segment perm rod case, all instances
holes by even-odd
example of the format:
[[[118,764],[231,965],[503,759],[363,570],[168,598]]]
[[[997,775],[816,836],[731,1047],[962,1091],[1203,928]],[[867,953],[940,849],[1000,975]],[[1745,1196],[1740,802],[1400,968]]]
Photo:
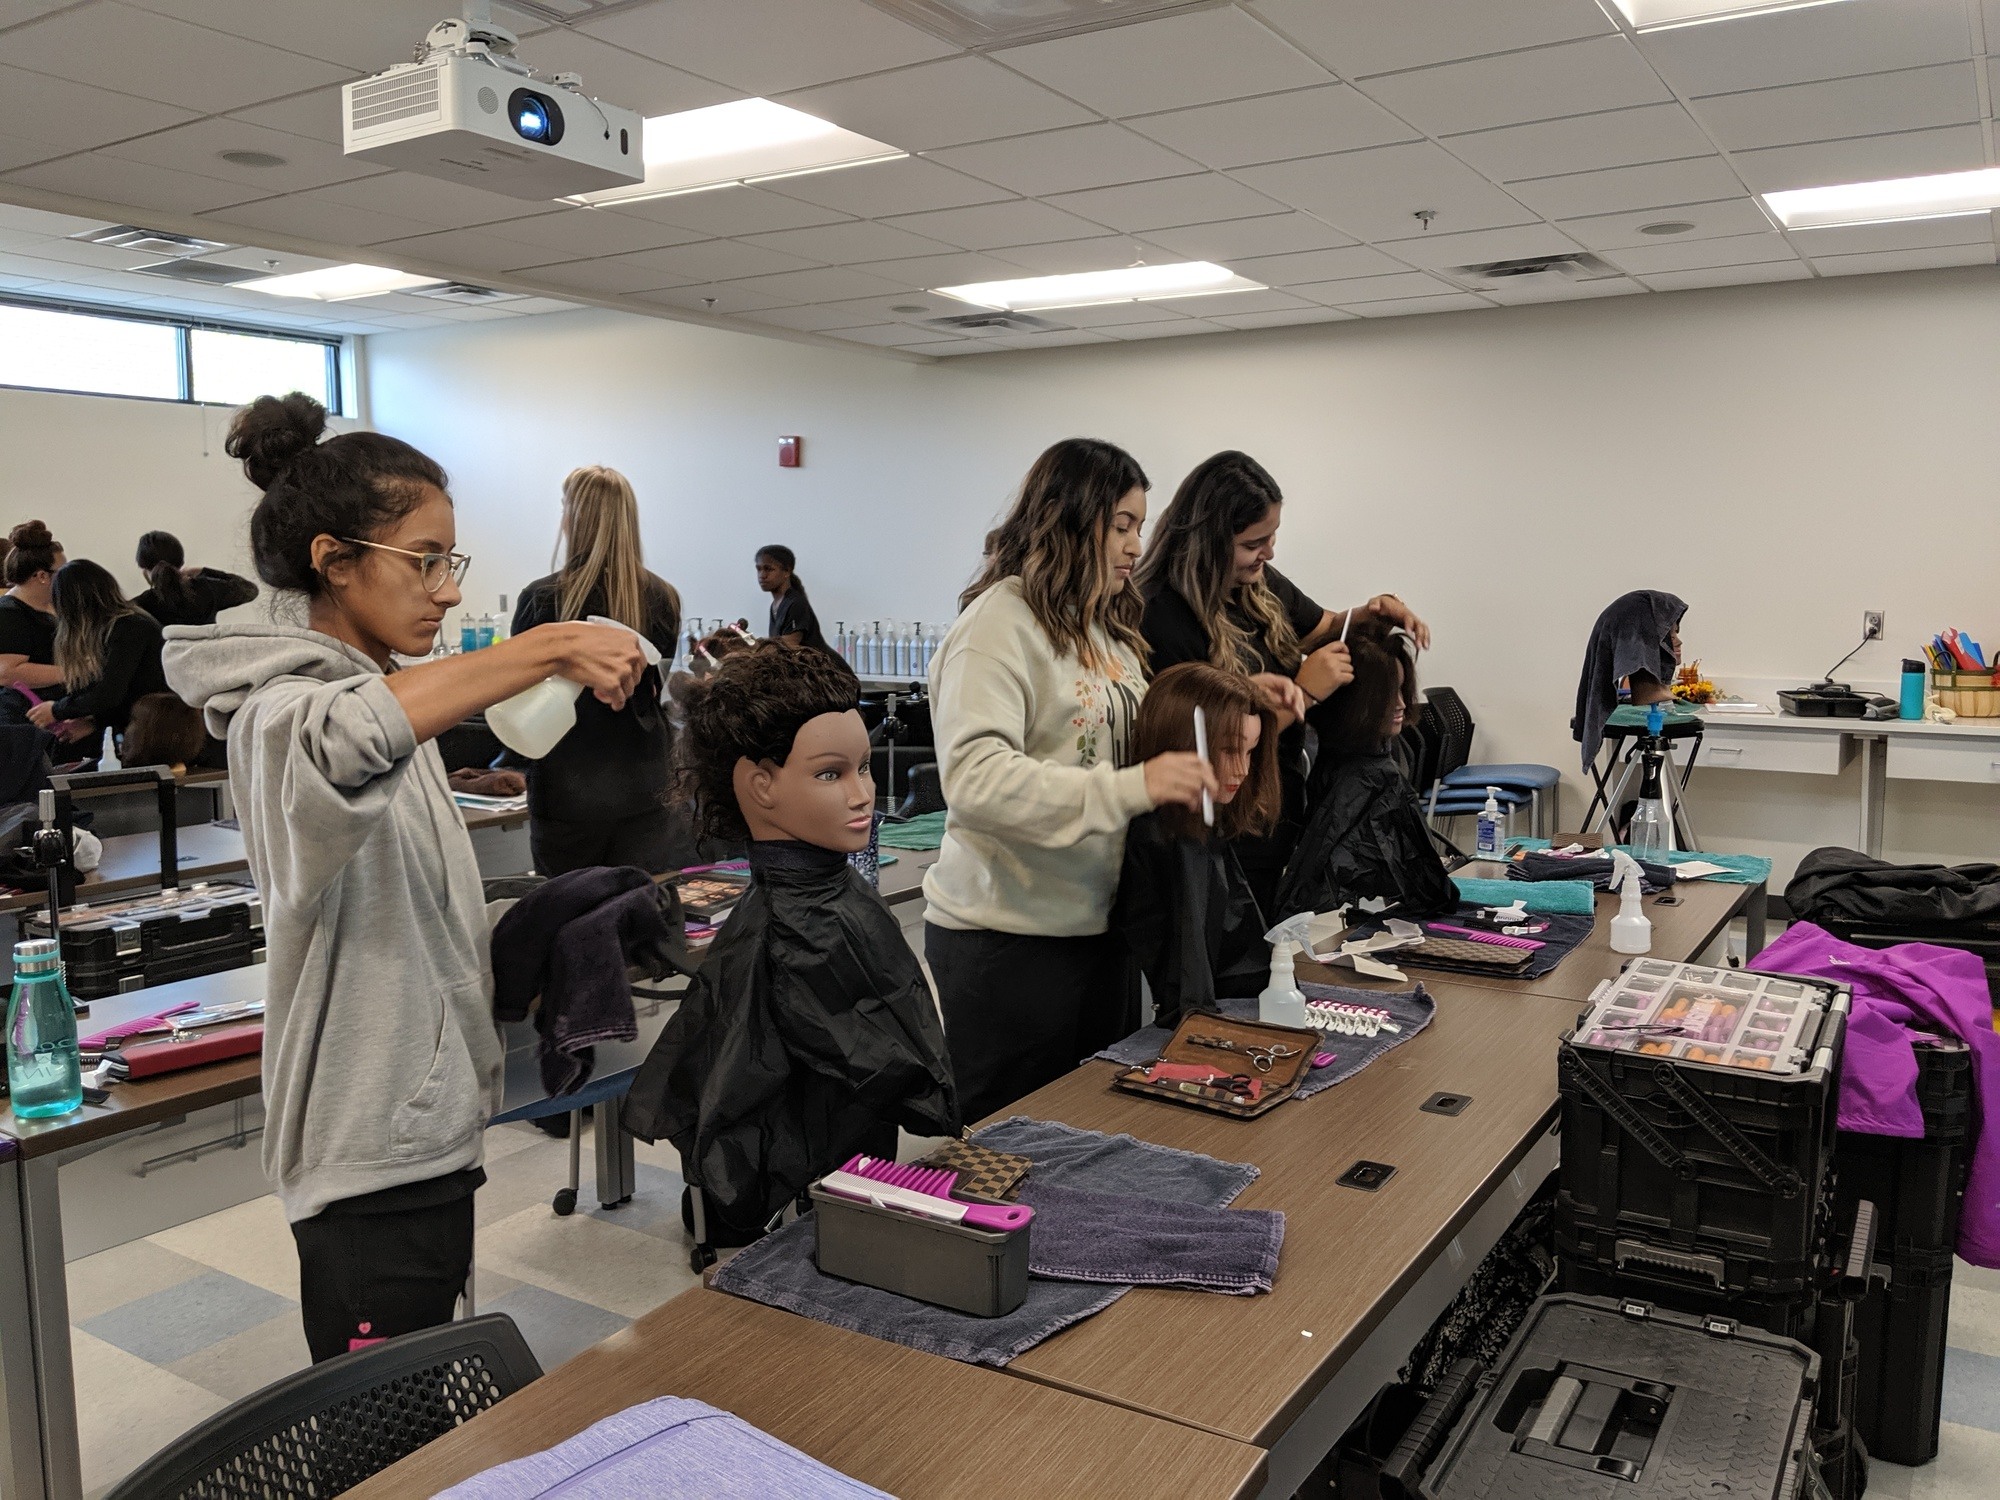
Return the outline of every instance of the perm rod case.
[[[815,1209],[818,1266],[822,1273],[976,1316],[998,1317],[1016,1310],[1026,1298],[1031,1223],[1010,1231],[982,1230],[834,1194],[815,1184],[809,1190]]]

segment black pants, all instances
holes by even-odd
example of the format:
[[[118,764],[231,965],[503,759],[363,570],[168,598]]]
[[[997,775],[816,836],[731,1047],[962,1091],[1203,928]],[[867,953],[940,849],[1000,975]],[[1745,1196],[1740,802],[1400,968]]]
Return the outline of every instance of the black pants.
[[[964,1121],[972,1124],[1072,1070],[1084,1058],[1136,1028],[1136,994],[1123,944],[1112,934],[1083,937],[1024,936],[984,930],[956,930],[925,923],[925,952],[937,988]]]
[[[470,1193],[436,1205],[376,1212],[351,1212],[341,1203],[291,1226],[300,1256],[302,1317],[312,1359],[318,1363],[372,1342],[449,1322],[469,1277],[473,1258],[474,1197]]]
[[[577,869],[601,866],[635,866],[657,875],[700,862],[687,818],[678,812],[659,810],[624,819],[582,822],[530,817],[530,848],[536,873],[550,878]]]

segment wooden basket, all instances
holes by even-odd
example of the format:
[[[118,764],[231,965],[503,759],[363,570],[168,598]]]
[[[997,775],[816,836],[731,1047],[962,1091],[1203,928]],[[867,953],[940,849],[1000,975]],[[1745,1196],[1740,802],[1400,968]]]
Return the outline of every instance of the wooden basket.
[[[1954,713],[1959,719],[1985,719],[2000,718],[2000,687],[1992,672],[1932,671],[1932,685],[1938,704]]]

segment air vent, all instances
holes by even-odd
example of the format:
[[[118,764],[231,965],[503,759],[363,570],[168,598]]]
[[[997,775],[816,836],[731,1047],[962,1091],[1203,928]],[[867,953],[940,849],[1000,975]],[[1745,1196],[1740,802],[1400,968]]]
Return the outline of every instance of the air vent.
[[[391,124],[438,119],[440,114],[440,77],[442,69],[436,66],[401,70],[355,84],[349,91],[349,127],[353,135]]]
[[[407,295],[422,297],[469,305],[475,305],[525,300],[525,294],[512,293],[460,282],[449,282],[429,286],[409,289]]]
[[[1034,332],[1058,330],[1068,326],[1014,311],[995,310],[919,320],[919,326],[950,331],[978,332],[985,331]]]
[[[1517,259],[1453,267],[1450,273],[1472,283],[1490,286],[1501,286],[1529,281],[1580,281],[1621,274],[1615,268],[1594,255],[1579,253]]]
[[[166,260],[132,268],[135,274],[143,274],[181,281],[221,286],[235,285],[269,276],[268,271],[238,267],[205,260]]]
[[[116,225],[74,234],[67,238],[147,254],[175,257],[203,255],[234,248],[225,242],[216,242],[170,232],[152,230],[128,225]]]
[[[997,47],[1122,26],[1178,13],[1214,8],[1228,0],[868,0],[872,5],[956,44],[971,48]]]

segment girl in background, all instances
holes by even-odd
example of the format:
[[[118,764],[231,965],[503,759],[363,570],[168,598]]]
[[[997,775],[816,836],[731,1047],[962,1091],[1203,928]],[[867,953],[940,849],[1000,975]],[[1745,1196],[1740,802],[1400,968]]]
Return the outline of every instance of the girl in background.
[[[767,632],[768,637],[795,646],[803,645],[832,654],[801,580],[795,573],[796,556],[788,547],[775,544],[760,548],[754,557],[760,589],[772,595]]]
[[[55,665],[67,689],[61,697],[39,703],[29,710],[29,720],[43,729],[58,721],[92,720],[97,726],[123,732],[138,698],[167,689],[161,662],[162,636],[160,624],[124,596],[111,572],[91,560],[80,559],[66,563],[56,575],[50,592],[56,615]]]
[[[41,520],[30,520],[11,529],[3,576],[9,587],[0,600],[0,684],[24,686],[46,697],[45,689],[60,689],[62,677],[54,665],[55,619],[51,595],[54,573],[66,564],[63,548]]]
[[[171,533],[156,529],[140,537],[135,560],[150,585],[133,601],[164,626],[174,625],[212,625],[221,611],[248,603],[259,595],[257,583],[214,568],[185,566],[184,550],[179,540]]]

